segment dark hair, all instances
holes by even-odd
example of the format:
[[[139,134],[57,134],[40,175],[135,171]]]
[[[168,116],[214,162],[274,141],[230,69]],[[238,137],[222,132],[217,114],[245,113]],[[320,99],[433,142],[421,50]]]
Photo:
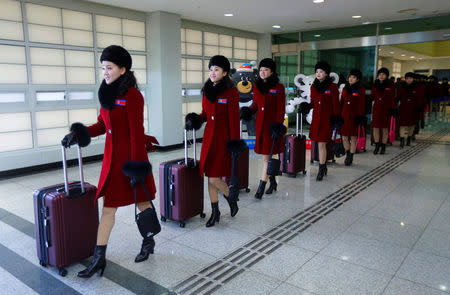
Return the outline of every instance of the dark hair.
[[[129,88],[134,88],[139,89],[137,84],[137,80],[134,74],[134,71],[131,71],[127,70],[122,76],[122,80],[119,85],[118,90],[119,97],[125,95],[127,92]]]

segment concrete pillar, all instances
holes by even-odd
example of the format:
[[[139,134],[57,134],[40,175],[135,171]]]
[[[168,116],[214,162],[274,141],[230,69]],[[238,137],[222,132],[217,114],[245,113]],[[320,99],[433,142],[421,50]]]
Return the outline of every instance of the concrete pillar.
[[[259,60],[261,60],[265,58],[272,58],[271,41],[271,34],[269,33],[260,34],[260,35],[258,39],[258,54]]]

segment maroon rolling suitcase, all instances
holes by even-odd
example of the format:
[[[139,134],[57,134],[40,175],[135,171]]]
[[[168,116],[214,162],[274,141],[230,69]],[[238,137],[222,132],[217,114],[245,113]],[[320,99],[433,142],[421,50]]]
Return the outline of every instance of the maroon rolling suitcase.
[[[161,219],[164,223],[167,220],[179,221],[180,227],[185,227],[185,220],[200,214],[201,219],[206,216],[203,212],[204,204],[204,178],[199,175],[199,167],[196,158],[196,135],[194,129],[193,134],[194,159],[188,158],[187,131],[185,130],[184,138],[185,152],[185,158],[165,162],[160,164],[159,169],[160,201],[160,211]]]
[[[318,147],[318,143],[314,141],[311,140],[311,158],[310,162],[313,163],[315,161],[319,162],[319,156]],[[327,161],[335,162],[333,148],[332,142],[327,142],[326,146],[327,156],[326,162]]]
[[[64,183],[42,188],[35,191],[33,195],[35,222],[35,232],[37,248],[37,255],[42,266],[48,265],[58,267],[60,276],[65,276],[67,272],[64,267],[82,260],[92,255],[96,244],[97,230],[99,221],[98,216],[98,208],[95,199],[97,188],[90,184],[84,182],[81,149],[77,145],[80,176],[80,181],[68,183],[67,179],[66,156],[65,148],[62,146],[63,161]]]
[[[297,173],[302,172],[306,174],[305,166],[306,158],[306,137],[303,133],[303,128],[302,124],[303,114],[299,120],[299,114],[297,112],[296,119],[296,134],[286,135],[285,138],[285,152],[280,154],[281,164],[280,170],[284,173],[288,174],[289,177],[296,177]],[[301,131],[299,136],[299,121],[300,121],[301,128],[300,129]]]

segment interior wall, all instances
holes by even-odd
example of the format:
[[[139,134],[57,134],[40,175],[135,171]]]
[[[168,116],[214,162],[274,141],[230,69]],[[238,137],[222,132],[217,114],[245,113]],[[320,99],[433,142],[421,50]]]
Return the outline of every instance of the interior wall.
[[[410,61],[406,61],[393,58],[389,57],[379,57],[382,63],[382,66],[388,68],[392,73],[393,67],[393,62],[401,62],[401,73],[403,77],[406,72],[414,72],[414,70],[421,70],[428,69],[430,72],[421,74],[427,75],[431,75],[433,70],[438,69],[450,69],[450,57],[444,58],[426,59],[419,61],[414,60]]]

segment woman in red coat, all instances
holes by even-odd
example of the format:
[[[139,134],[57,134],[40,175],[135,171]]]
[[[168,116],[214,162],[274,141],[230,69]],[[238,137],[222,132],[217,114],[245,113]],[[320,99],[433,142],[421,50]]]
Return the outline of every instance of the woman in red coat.
[[[390,121],[390,117],[396,114],[395,95],[395,85],[388,78],[389,74],[389,70],[383,67],[378,70],[377,75],[378,78],[372,87],[371,99],[374,100],[372,114],[372,124],[374,141],[376,146],[375,147],[374,154],[385,154],[385,151],[389,133]]]
[[[398,118],[400,129],[399,128],[400,138],[400,148],[403,148],[405,143],[405,137],[407,137],[406,145],[410,147],[411,137],[414,133],[414,129],[417,119],[417,115],[420,111],[420,104],[423,100],[424,93],[422,93],[422,87],[418,87],[414,81],[414,73],[410,72],[405,74],[405,79],[406,83],[399,87],[397,97],[397,101],[400,103],[399,108],[399,120]]]
[[[206,81],[202,90],[203,95],[202,102],[202,114],[189,113],[186,117],[186,124],[195,125],[194,121],[206,122],[203,138],[200,160],[200,176],[206,175],[208,178],[208,188],[212,209],[212,213],[210,219],[206,222],[206,227],[214,226],[215,222],[220,220],[220,213],[218,205],[218,194],[219,190],[224,196],[230,205],[231,216],[235,216],[238,211],[237,201],[229,199],[229,187],[222,178],[231,176],[231,155],[226,149],[226,145],[229,140],[240,139],[239,100],[239,95],[235,87],[228,74],[230,71],[230,63],[226,57],[218,55],[211,58],[209,64],[209,79]]]
[[[117,207],[126,206],[134,203],[134,190],[128,177],[124,173],[123,169],[127,167],[144,178],[145,186],[153,200],[156,190],[152,174],[146,175],[150,170],[145,143],[145,137],[143,124],[144,100],[137,86],[136,78],[131,70],[132,62],[130,54],[120,46],[113,45],[104,49],[100,58],[104,79],[99,89],[98,94],[101,107],[97,123],[88,127],[80,123],[74,123],[71,127],[71,132],[63,139],[62,144],[67,147],[77,142],[82,146],[89,143],[91,137],[95,137],[106,133],[105,147],[102,168],[96,198],[103,196],[104,199],[102,213],[97,236],[97,245],[95,249],[93,261],[86,269],[78,273],[79,277],[88,278],[99,270],[101,276],[106,265],[105,254],[109,236],[115,222],[115,215]],[[153,237],[146,237],[143,241],[140,253],[135,257],[135,262],[145,261],[153,251],[155,244]],[[140,211],[152,207],[142,187],[137,186],[137,205]],[[139,169],[147,165],[146,172]]]
[[[353,160],[353,156],[356,151],[357,138],[359,125],[364,124],[365,114],[365,89],[360,82],[362,75],[361,71],[355,69],[350,71],[348,81],[343,90],[341,98],[341,115],[344,119],[344,123],[341,127],[341,134],[343,137],[343,144],[346,151],[346,158],[344,162],[346,166],[350,166]],[[348,141],[350,136],[350,142]]]
[[[332,141],[332,135],[334,126],[342,123],[342,118],[338,115],[340,114],[339,91],[337,86],[329,76],[331,70],[331,66],[327,62],[321,61],[315,65],[316,77],[311,88],[311,102],[309,105],[305,102],[300,105],[300,110],[303,114],[307,114],[312,106],[313,110],[313,113],[309,136],[313,141],[318,142],[319,156],[319,171],[316,180],[321,181],[324,175],[327,175],[326,157],[327,153],[326,148],[326,143]]]
[[[270,180],[270,185],[265,194],[272,194],[273,190],[277,191],[277,184],[275,176],[267,176],[267,170],[271,149],[273,141],[270,126],[273,123],[283,123],[285,111],[285,93],[284,86],[279,81],[276,71],[276,64],[271,58],[265,58],[259,64],[259,76],[257,80],[253,95],[253,103],[251,107],[243,107],[241,110],[241,118],[248,121],[255,112],[256,114],[256,140],[254,149],[256,153],[263,155],[263,165],[261,178],[258,189],[255,195],[255,198],[261,199],[264,192],[267,181]],[[279,153],[284,152],[284,140],[280,139],[274,146],[273,152],[274,158],[277,158]]]

